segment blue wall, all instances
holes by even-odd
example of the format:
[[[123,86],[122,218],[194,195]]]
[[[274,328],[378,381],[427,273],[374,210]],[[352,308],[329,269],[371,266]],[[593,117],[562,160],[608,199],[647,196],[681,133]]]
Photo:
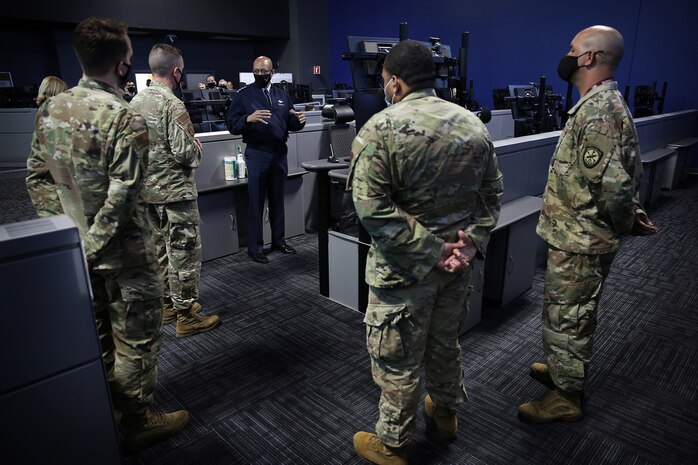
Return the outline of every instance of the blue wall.
[[[346,50],[346,36],[398,37],[400,21],[408,22],[408,38],[425,41],[431,36],[437,36],[457,54],[463,31],[470,32],[468,78],[474,80],[475,98],[482,105],[492,105],[491,89],[537,81],[544,74],[556,93],[565,93],[566,84],[557,77],[556,68],[560,57],[568,52],[571,39],[580,30],[593,24],[605,24],[617,28],[624,35],[626,52],[616,76],[622,90],[627,83],[633,87],[658,81],[659,89],[664,80],[669,82],[665,112],[698,107],[698,94],[694,90],[698,67],[695,52],[696,37],[692,29],[698,16],[698,2],[691,0],[658,1],[654,0],[590,0],[580,3],[547,0],[535,1],[498,0],[487,2],[445,0],[435,3],[413,0],[396,3],[355,0],[351,2],[330,1],[329,47],[331,72],[330,81],[352,84],[348,63],[341,60],[341,53]]]

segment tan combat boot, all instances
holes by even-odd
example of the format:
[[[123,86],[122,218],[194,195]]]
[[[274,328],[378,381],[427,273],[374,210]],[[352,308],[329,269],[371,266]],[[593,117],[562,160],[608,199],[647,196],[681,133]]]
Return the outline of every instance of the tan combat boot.
[[[533,363],[530,367],[530,371],[529,373],[531,377],[547,387],[552,390],[556,388],[549,371],[547,364],[546,363]],[[584,368],[585,372],[585,378],[586,378],[588,370],[587,364]],[[584,399],[584,389],[581,393],[581,398]]]
[[[221,322],[220,318],[216,315],[206,316],[196,313],[193,310],[187,315],[178,314],[176,328],[176,338],[182,338],[205,332],[216,328]]]
[[[177,313],[172,304],[170,303],[164,305],[163,310],[163,324],[168,324],[176,321],[177,317]],[[200,312],[202,306],[198,302],[194,302],[191,307],[191,312],[196,313]]]
[[[356,453],[370,463],[381,465],[407,465],[407,460],[405,451],[405,447],[399,448],[391,448],[384,445],[378,436],[372,433],[364,432],[358,432],[354,435],[353,442]]]
[[[456,439],[458,426],[456,414],[451,412],[445,408],[439,407],[435,404],[428,393],[424,401],[425,414],[432,420],[436,427],[438,435],[443,439],[448,441],[452,441]]]
[[[519,417],[523,420],[540,423],[544,423],[558,421],[572,422],[581,420],[583,417],[581,406],[581,395],[578,393],[564,393],[556,389],[539,401],[535,401],[523,404],[519,406]]]
[[[556,388],[549,371],[547,364],[543,363],[533,363],[530,367],[530,376],[536,380],[550,389],[554,389]]]
[[[137,452],[174,435],[183,429],[189,421],[189,414],[185,409],[170,413],[153,413],[149,411],[142,415],[134,416],[128,416],[124,415],[121,422],[124,430],[124,449],[127,454],[131,454]]]

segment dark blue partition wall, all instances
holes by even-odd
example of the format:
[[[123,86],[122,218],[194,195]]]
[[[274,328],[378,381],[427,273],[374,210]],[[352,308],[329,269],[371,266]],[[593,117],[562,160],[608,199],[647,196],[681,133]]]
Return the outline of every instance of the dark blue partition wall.
[[[698,94],[689,80],[698,75],[698,63],[687,56],[696,40],[693,31],[698,14],[698,2],[687,0],[671,2],[671,8],[664,3],[647,0],[621,0],[614,2],[602,0],[589,0],[581,4],[548,0],[536,1],[501,0],[494,2],[465,2],[457,0],[446,0],[436,3],[421,1],[408,1],[398,4],[357,0],[352,2],[330,2],[330,47],[331,81],[351,84],[350,67],[339,57],[346,48],[346,35],[397,37],[399,21],[407,21],[409,38],[426,41],[429,36],[437,36],[456,50],[460,46],[461,32],[470,31],[470,37],[468,77],[475,83],[475,97],[482,105],[492,105],[491,90],[509,84],[525,84],[545,75],[555,91],[564,94],[566,86],[557,76],[556,67],[560,57],[568,51],[569,43],[576,32],[589,25],[606,24],[617,28],[625,35],[626,55],[617,73],[617,78],[621,86],[651,84],[653,80],[669,82],[665,112],[698,107]]]

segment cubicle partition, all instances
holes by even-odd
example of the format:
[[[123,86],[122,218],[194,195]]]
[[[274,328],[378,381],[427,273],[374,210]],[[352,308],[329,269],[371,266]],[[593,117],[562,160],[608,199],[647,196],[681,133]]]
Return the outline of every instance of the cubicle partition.
[[[0,108],[0,168],[26,168],[26,163],[30,152],[31,142],[37,110],[36,108]]]
[[[12,321],[0,339],[0,353],[3,357],[0,385],[0,428],[3,432],[2,461],[7,464],[81,463],[115,465],[122,463],[120,448],[92,305],[90,282],[83,250],[77,228],[67,216],[61,215],[0,226],[0,279],[3,283],[0,293],[6,317],[12,312]]]

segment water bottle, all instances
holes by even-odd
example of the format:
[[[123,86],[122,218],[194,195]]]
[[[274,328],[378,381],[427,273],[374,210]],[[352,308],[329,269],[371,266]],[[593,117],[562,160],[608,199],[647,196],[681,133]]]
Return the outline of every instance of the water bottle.
[[[242,152],[241,147],[238,143],[237,145],[237,154],[236,163],[238,170],[238,178],[242,179],[246,177],[246,163],[243,156]]]
[[[224,173],[226,181],[231,181],[236,179],[236,158],[233,156],[224,156]]]

